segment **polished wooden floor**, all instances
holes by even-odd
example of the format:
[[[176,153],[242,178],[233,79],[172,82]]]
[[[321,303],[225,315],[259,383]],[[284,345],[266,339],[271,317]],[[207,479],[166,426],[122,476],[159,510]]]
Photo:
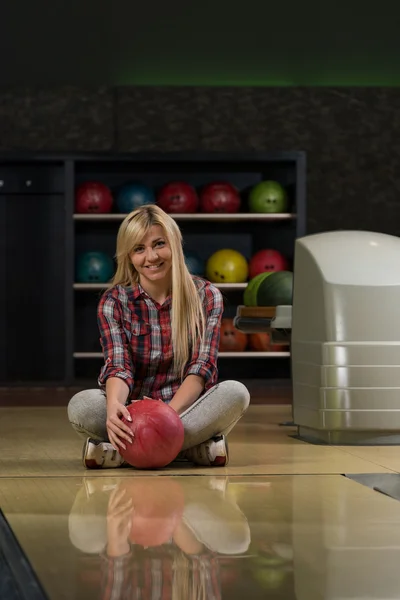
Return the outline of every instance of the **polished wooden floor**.
[[[159,472],[139,472],[129,469],[85,471],[80,463],[82,443],[67,423],[65,406],[47,407],[17,406],[0,408],[0,507],[50,600],[132,599],[167,600],[261,599],[270,598],[308,600],[356,598],[383,599],[399,598],[400,520],[400,502],[345,477],[354,474],[378,474],[382,477],[400,472],[399,447],[332,447],[308,444],[294,438],[295,428],[279,425],[291,419],[291,406],[252,406],[230,436],[231,461],[228,467],[220,469],[190,468],[186,463],[177,463]]]

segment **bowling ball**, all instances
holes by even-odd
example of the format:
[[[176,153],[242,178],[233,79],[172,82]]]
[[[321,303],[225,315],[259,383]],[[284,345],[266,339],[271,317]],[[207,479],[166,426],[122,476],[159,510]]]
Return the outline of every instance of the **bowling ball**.
[[[224,352],[237,352],[244,351],[247,345],[248,339],[247,334],[244,333],[238,330],[234,327],[232,319],[224,318],[221,323],[219,351]]]
[[[249,347],[251,350],[265,352],[278,352],[284,350],[283,346],[272,343],[270,334],[267,332],[259,332],[255,333],[249,334]]]
[[[131,543],[139,545],[145,548],[159,546],[168,542],[172,537],[182,517],[184,508],[184,494],[182,486],[179,482],[169,478],[149,478],[130,478],[122,484],[126,492],[126,497],[132,500],[131,530],[129,536]]]
[[[268,277],[262,280],[257,293],[257,306],[265,306],[292,305],[293,289],[293,273],[288,271],[279,271],[273,273]]]
[[[113,198],[110,189],[104,184],[97,182],[87,182],[80,185],[76,190],[75,209],[77,213],[91,213],[98,214],[110,212],[113,204]]]
[[[140,183],[129,183],[122,187],[117,196],[117,208],[120,213],[129,213],[144,205],[155,204],[156,200],[152,189]]]
[[[279,251],[272,249],[262,249],[252,256],[249,262],[249,277],[251,279],[263,272],[274,272],[288,269],[288,261]]]
[[[208,184],[204,187],[200,195],[200,208],[203,213],[235,213],[239,211],[241,203],[241,199],[237,189],[232,184],[225,182],[216,182]]]
[[[105,283],[109,281],[113,275],[114,271],[114,262],[110,256],[102,252],[84,252],[78,256],[76,268],[76,278],[79,283]]]
[[[190,185],[184,182],[172,182],[165,185],[160,191],[157,197],[157,204],[167,213],[194,213],[198,210],[199,200],[196,190]]]
[[[285,190],[278,182],[269,180],[261,182],[252,188],[249,195],[249,206],[250,212],[257,213],[281,213],[286,212],[288,205],[288,198]]]
[[[263,279],[271,274],[271,272],[264,272],[257,275],[250,280],[246,287],[244,292],[243,301],[245,306],[257,306],[257,297],[258,289]]]
[[[284,586],[288,578],[288,574],[285,566],[275,568],[266,566],[260,561],[253,569],[253,576],[255,580],[264,591],[269,591],[278,590],[279,588]]]
[[[185,252],[184,255],[186,265],[189,271],[192,275],[196,275],[202,277],[204,274],[205,268],[205,264],[203,260],[195,253],[191,252]]]
[[[132,418],[132,422],[125,421],[133,433],[133,444],[128,444],[125,450],[121,448],[120,452],[126,462],[138,469],[151,469],[164,467],[173,461],[181,450],[184,439],[184,431],[182,422],[175,410],[163,402],[155,400],[141,400],[132,403],[127,407]]]
[[[206,265],[206,276],[209,281],[219,283],[242,283],[247,280],[248,272],[248,264],[246,258],[238,251],[231,249],[221,249],[211,255],[208,259]]]

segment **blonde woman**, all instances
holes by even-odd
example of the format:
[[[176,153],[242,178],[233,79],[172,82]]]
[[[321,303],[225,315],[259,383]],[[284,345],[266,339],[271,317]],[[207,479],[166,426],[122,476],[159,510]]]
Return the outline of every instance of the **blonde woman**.
[[[111,285],[101,298],[98,308],[98,322],[104,361],[99,377],[99,389],[80,391],[69,401],[68,414],[71,425],[80,436],[84,437],[83,461],[85,468],[107,468],[124,466],[124,462],[118,450],[133,442],[130,431],[121,418],[130,418],[127,406],[133,401],[149,398],[166,402],[181,416],[185,432],[182,457],[202,466],[227,466],[229,458],[226,436],[245,412],[250,400],[248,391],[242,383],[235,381],[217,382],[217,360],[223,304],[223,299],[219,289],[204,279],[191,275],[186,266],[183,253],[181,232],[175,221],[156,205],[146,205],[130,213],[123,221],[118,232],[116,253],[117,269]]]

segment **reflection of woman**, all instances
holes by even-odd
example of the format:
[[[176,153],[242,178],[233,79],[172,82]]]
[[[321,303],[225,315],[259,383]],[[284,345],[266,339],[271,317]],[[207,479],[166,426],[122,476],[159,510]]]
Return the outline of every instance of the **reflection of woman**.
[[[106,564],[103,574],[102,590],[104,600],[131,600],[142,599],[161,600],[169,598],[176,600],[218,600],[221,596],[219,557],[221,553],[234,555],[246,552],[250,542],[250,530],[246,519],[234,502],[225,500],[222,493],[208,486],[208,479],[203,482],[187,484],[164,478],[139,478],[124,480],[109,494],[106,521],[106,534],[102,544],[89,538],[98,552],[103,546],[102,557]],[[74,513],[87,514],[86,504],[94,500],[83,495],[73,508]],[[85,539],[85,519],[76,522],[76,528]],[[70,525],[70,534],[76,546],[79,542],[72,534]]]
[[[191,276],[186,266],[183,253],[181,232],[175,221],[157,206],[149,205],[140,208],[127,216],[120,227],[117,240],[117,269],[112,285],[101,298],[98,309],[98,319],[104,362],[99,379],[100,389],[86,390],[78,393],[69,401],[68,414],[72,427],[84,439],[83,462],[87,468],[102,468],[121,467],[124,458],[116,451],[132,442],[131,430],[123,421],[123,416],[131,420],[126,406],[134,401],[149,397],[168,403],[181,417],[185,432],[183,448],[186,458],[198,465],[209,466],[227,466],[229,458],[226,437],[247,409],[250,399],[248,390],[240,381],[217,382],[217,359],[223,303],[222,295],[218,288],[202,278]]]

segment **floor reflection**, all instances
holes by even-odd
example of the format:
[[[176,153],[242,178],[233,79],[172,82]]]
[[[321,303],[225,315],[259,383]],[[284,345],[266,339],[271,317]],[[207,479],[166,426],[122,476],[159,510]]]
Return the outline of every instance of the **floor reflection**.
[[[223,477],[199,478],[139,477],[110,480],[111,479],[84,478],[75,499],[68,521],[70,541],[80,554],[76,569],[78,598],[143,599],[212,600],[222,598],[242,598],[246,595],[254,599],[269,597],[293,599],[293,554],[289,528],[282,538],[282,523],[287,522],[279,512],[279,507],[274,506],[273,522],[268,523],[268,513],[271,508],[271,483],[250,478],[227,478]],[[250,519],[246,518],[246,506],[250,513]]]

